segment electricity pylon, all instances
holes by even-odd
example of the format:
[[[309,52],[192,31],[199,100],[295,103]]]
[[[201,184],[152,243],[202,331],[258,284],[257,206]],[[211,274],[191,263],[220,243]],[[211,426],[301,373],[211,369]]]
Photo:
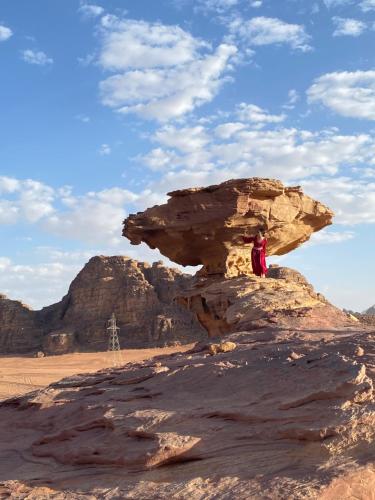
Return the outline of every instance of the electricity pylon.
[[[112,353],[112,358],[113,366],[119,366],[123,364],[119,339],[118,332],[121,329],[117,326],[115,314],[113,312],[108,322],[107,330],[109,331],[109,336],[108,351]]]

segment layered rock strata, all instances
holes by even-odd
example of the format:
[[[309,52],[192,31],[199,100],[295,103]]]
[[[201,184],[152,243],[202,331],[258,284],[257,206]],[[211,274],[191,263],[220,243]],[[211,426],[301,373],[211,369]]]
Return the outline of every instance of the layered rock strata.
[[[375,355],[375,333],[345,329],[337,332],[264,328],[230,335],[227,340],[236,347],[229,352],[220,352],[203,345],[195,352],[165,356],[111,370],[67,378],[42,390],[17,399],[8,400],[0,404],[0,498],[39,498],[81,500],[85,498],[117,499],[122,498],[200,500],[204,498],[269,499],[311,499],[328,500],[371,499],[375,490],[375,405],[374,401]]]
[[[242,237],[245,233],[254,234],[259,229],[265,230],[268,242],[267,255],[283,255],[296,248],[309,239],[312,233],[319,230],[332,223],[333,212],[326,206],[304,194],[300,187],[285,187],[280,181],[259,178],[233,180],[202,188],[192,188],[168,193],[170,198],[166,204],[150,208],[143,212],[131,215],[124,221],[123,235],[134,245],[144,242],[151,248],[158,248],[162,254],[181,265],[204,265],[199,274],[206,275],[220,274],[229,277],[252,273],[249,248],[243,245]]]
[[[196,281],[193,286],[178,297],[176,301],[197,315],[198,319],[207,331],[209,337],[221,336],[230,333],[247,330],[252,330],[261,326],[279,325],[278,327],[288,325],[296,328],[335,329],[354,325],[355,321],[342,311],[330,304],[323,295],[315,292],[311,284],[298,272],[289,268],[271,266],[266,279],[255,276],[245,276],[233,278],[209,279],[201,279]]]
[[[66,296],[58,303],[38,311],[32,311],[21,303],[4,298],[0,298],[0,353],[17,353],[43,350],[49,354],[60,354],[77,350],[106,350],[108,345],[107,321],[114,311],[120,328],[120,347],[147,347],[168,345],[178,342],[187,343],[204,338],[205,334],[194,315],[172,301],[175,295],[179,295],[190,284],[192,277],[177,270],[168,268],[157,262],[151,265],[125,257],[106,257],[100,256],[92,258],[73,281]]]

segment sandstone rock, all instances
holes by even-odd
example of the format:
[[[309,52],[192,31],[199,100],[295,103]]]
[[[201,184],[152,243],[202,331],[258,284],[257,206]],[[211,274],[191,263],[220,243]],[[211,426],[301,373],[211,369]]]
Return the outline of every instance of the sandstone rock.
[[[167,204],[150,208],[144,212],[129,216],[124,222],[123,235],[136,245],[144,242],[151,248],[155,248],[175,262],[184,265],[203,265],[202,275],[220,274],[230,277],[252,273],[249,246],[243,246],[242,237],[246,231],[253,234],[260,228],[265,229],[268,242],[268,255],[282,255],[289,252],[308,240],[312,233],[332,223],[333,213],[329,208],[305,195],[299,187],[284,187],[280,181],[256,178],[234,180],[203,188],[186,189],[169,193],[170,197]]]
[[[359,357],[361,357],[365,354],[364,350],[361,346],[357,346],[355,350],[355,355]]]
[[[219,344],[212,343],[214,344],[209,344],[208,348],[209,354],[214,355],[220,353],[224,353],[233,351],[236,347],[236,345],[234,342],[226,341]]]
[[[43,341],[43,350],[48,354],[58,355],[59,354],[65,354],[74,351],[76,345],[74,332],[64,331],[53,331],[44,336]]]
[[[196,341],[206,336],[194,315],[173,301],[174,296],[181,293],[192,282],[192,277],[174,269],[167,268],[159,262],[150,265],[122,256],[108,257],[98,256],[91,259],[85,266],[72,283],[66,296],[58,303],[47,307],[39,311],[34,311],[19,302],[0,297],[0,352],[25,353],[43,349],[50,354],[60,354],[77,350],[106,350],[108,346],[107,322],[113,311],[116,315],[120,329],[120,343],[122,348],[133,347],[145,347],[171,345],[177,342],[187,343]]]
[[[197,500],[205,498],[268,499],[310,499],[343,500],[353,498],[369,499],[373,497],[375,452],[374,372],[371,361],[375,356],[375,344],[367,332],[347,329],[334,332],[324,344],[327,331],[291,330],[272,327],[229,335],[227,341],[236,344],[236,349],[221,356],[207,356],[207,351],[173,355],[64,379],[41,391],[2,402],[0,406],[0,496],[6,498],[42,498],[80,500],[87,498],[117,499],[121,498]],[[359,363],[353,352],[361,346],[368,356],[369,364]],[[291,362],[285,361],[288,354],[302,351],[306,355]],[[157,362],[168,370],[156,372]]]
[[[107,322],[112,313],[115,313],[120,330],[119,335],[121,348],[131,347],[162,346],[179,340],[186,343],[198,340],[204,334],[194,316],[173,302],[174,296],[183,291],[192,278],[174,269],[169,269],[158,263],[150,265],[125,257],[101,257],[93,257],[71,284],[68,293],[50,315],[50,324],[55,324],[57,328],[68,328],[75,333],[78,345],[93,349],[106,349],[108,343]]]
[[[181,304],[196,314],[198,319],[207,331],[210,338],[237,331],[247,330],[274,323],[280,326],[311,328],[339,328],[353,324],[345,313],[328,303],[322,295],[315,292],[313,288],[300,273],[287,268],[277,268],[278,278],[264,278],[245,276],[234,278],[210,279],[200,280],[176,299]]]
[[[299,359],[303,357],[303,355],[301,354],[295,353],[297,352],[292,351],[289,355],[288,359],[292,361],[298,360]]]
[[[26,305],[18,301],[8,299],[5,295],[0,295],[0,353],[10,353],[14,352],[21,353],[29,353],[38,349],[41,345],[43,333],[37,312],[33,311]]]
[[[36,358],[41,358],[45,357],[45,353],[42,351],[38,351],[35,355]]]
[[[355,322],[359,322],[359,319],[355,316],[352,314],[348,314],[348,316],[351,320]]]

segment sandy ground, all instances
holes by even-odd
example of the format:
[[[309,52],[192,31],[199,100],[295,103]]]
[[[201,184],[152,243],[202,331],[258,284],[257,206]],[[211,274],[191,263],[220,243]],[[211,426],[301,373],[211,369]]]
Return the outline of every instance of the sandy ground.
[[[0,356],[0,400],[19,395],[44,387],[49,384],[65,377],[80,373],[94,372],[103,368],[113,366],[115,361],[113,353],[107,352],[99,352],[95,353],[76,353],[58,356],[51,356],[43,358],[20,357]],[[121,351],[121,357],[122,363],[134,362],[148,359],[155,356],[177,352],[183,352],[191,348],[193,345],[183,345],[185,346],[163,348],[143,349],[131,349]]]

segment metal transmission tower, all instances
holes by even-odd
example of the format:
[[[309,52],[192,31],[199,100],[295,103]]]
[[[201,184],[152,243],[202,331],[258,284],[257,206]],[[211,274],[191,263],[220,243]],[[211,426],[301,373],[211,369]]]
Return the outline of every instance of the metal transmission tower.
[[[119,328],[116,323],[116,318],[114,313],[112,313],[111,317],[108,322],[107,330],[109,331],[109,338],[108,351],[112,353],[112,358],[113,366],[118,366],[124,363],[123,362],[118,334]]]

